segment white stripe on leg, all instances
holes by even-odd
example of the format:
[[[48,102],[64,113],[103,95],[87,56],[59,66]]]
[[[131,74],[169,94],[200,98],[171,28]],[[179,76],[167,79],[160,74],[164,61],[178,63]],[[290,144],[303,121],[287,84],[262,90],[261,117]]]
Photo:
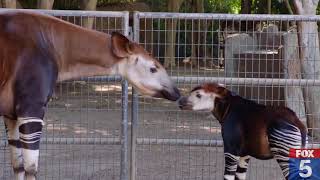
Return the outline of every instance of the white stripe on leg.
[[[224,175],[224,179],[227,180],[235,180],[235,176],[233,175]]]
[[[246,175],[248,166],[248,161],[249,163],[250,156],[243,156],[245,157],[240,157],[239,162],[237,169],[236,175],[237,179],[241,180],[245,180],[246,179]]]
[[[41,119],[33,118],[18,118],[19,130],[20,142],[21,142],[23,158],[24,158],[24,162],[25,176],[27,180],[35,180],[38,169],[39,150],[40,140],[42,132],[43,121]]]
[[[38,168],[39,150],[35,150],[23,149],[24,165],[25,170],[26,180],[34,180],[36,179],[35,176],[37,173]]]
[[[241,173],[237,172],[236,173],[236,177],[240,180],[245,180],[246,178],[246,172]]]
[[[15,179],[18,180],[23,180],[25,175],[24,170],[23,163],[23,159],[21,145],[19,139],[19,133],[18,129],[17,122],[16,120],[12,120],[7,118],[4,118],[4,120],[7,132],[9,147],[10,153],[10,157],[14,173]]]

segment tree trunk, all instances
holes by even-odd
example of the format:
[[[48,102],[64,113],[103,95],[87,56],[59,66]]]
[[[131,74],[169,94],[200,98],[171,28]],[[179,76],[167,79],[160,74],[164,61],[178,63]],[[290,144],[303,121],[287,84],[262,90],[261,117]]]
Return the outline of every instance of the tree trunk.
[[[298,36],[299,34],[300,59],[302,67],[302,78],[307,79],[320,79],[320,58],[318,28],[316,22],[299,22],[298,25],[299,31]],[[308,128],[312,128],[309,132],[310,135],[320,138],[320,102],[320,94],[317,87],[308,86],[303,88],[305,107],[306,105],[307,121]],[[316,10],[319,0],[294,0],[294,5],[297,13],[301,15],[316,15]]]
[[[52,9],[54,1],[55,0],[38,0],[38,6],[37,4],[38,8],[39,9]]]
[[[5,0],[5,7],[8,8],[16,8],[16,0]]]
[[[252,0],[241,0],[241,8],[240,13],[243,14],[251,14],[252,2]],[[241,30],[241,31],[245,32],[252,29],[252,26],[253,22],[251,21],[242,21],[240,22]]]
[[[206,20],[193,20],[194,23],[192,31],[193,31],[192,40],[191,60],[191,65],[195,65],[194,64],[196,61],[198,65],[199,63],[199,61],[200,55],[204,55],[204,47],[200,45],[204,44],[205,40],[204,39],[204,34],[206,33],[201,33],[200,31],[206,30],[204,26],[204,21]],[[195,13],[203,13],[204,11],[204,6],[203,0],[194,0],[192,4],[194,14]]]
[[[175,48],[176,36],[176,32],[177,20],[175,19],[167,19],[166,26],[166,31],[167,35],[166,36],[166,43],[168,44],[166,47],[165,55],[165,59],[164,66],[168,68],[169,67],[175,67]],[[184,0],[168,0],[168,11],[171,12],[179,12],[180,7],[183,1]]]
[[[251,14],[252,0],[241,0],[241,8],[240,13],[243,14]]]
[[[292,8],[291,8],[289,0],[284,0],[284,2],[288,10],[289,14],[293,14]]]
[[[271,0],[267,0],[268,12],[268,14],[271,14],[272,12],[272,5]]]
[[[293,30],[287,33],[283,34],[283,61],[284,59],[283,67],[284,77],[288,79],[301,79],[301,69],[299,57],[298,35],[296,29],[293,29]],[[305,106],[303,102],[303,93],[301,87],[300,87],[289,86],[284,88],[285,90],[285,94],[286,106],[293,110],[299,116],[301,121],[306,125],[306,119]]]
[[[92,11],[96,10],[97,0],[82,0],[82,8],[80,9],[87,10],[94,10]],[[82,20],[82,26],[87,28],[92,29],[93,24],[94,22],[94,18],[92,17],[87,17],[83,19]]]

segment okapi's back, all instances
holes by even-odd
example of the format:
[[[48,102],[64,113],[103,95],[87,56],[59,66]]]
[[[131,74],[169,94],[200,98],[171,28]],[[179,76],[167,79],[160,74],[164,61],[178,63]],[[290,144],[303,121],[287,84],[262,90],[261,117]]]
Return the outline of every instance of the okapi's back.
[[[2,88],[14,74],[15,70],[18,68],[19,62],[27,51],[35,51],[40,50],[49,49],[47,41],[46,42],[47,37],[44,37],[43,29],[42,20],[46,18],[46,16],[25,12],[2,12],[0,15],[0,88]]]

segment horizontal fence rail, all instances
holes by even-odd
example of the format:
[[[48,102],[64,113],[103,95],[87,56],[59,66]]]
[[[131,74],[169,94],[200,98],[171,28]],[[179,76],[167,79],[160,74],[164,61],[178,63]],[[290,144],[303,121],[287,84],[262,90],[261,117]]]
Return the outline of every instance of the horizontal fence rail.
[[[175,76],[171,78],[177,82],[182,83],[198,83],[211,82],[222,83],[238,85],[273,85],[278,86],[276,85],[287,86],[320,86],[320,80],[316,79],[284,79],[264,78],[239,78],[233,77],[235,78],[221,77],[179,77]]]
[[[129,15],[129,12],[125,11],[84,11],[78,10],[74,11],[70,10],[50,10],[32,9],[14,9],[4,8],[0,8],[0,11],[3,12],[11,11],[14,12],[24,11],[29,12],[42,13],[55,16],[74,16],[79,17],[83,16],[90,17],[103,17],[116,18],[114,17],[125,18]],[[125,31],[124,34],[126,34]]]
[[[139,12],[136,16],[141,19],[148,19],[146,18],[154,19],[158,19],[156,18],[163,19],[170,19],[168,18],[175,19],[200,19],[221,20],[231,20],[244,21],[248,20],[257,21],[273,21],[277,20],[281,21],[320,21],[320,16],[318,15],[283,15],[253,14],[229,14],[207,13],[176,13],[154,12]]]

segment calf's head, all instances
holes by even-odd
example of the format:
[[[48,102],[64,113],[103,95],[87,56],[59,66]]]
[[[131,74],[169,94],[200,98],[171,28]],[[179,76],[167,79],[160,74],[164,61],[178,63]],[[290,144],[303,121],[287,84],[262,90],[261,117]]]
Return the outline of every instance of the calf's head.
[[[217,103],[217,101],[222,101],[231,93],[226,88],[219,84],[213,83],[207,83],[196,87],[192,90],[188,96],[180,98],[178,102],[180,108],[184,110],[205,111],[214,111]]]
[[[164,98],[173,101],[177,101],[180,97],[180,93],[168,75],[166,71],[163,66],[142,47],[138,44],[129,40],[124,36],[119,33],[113,32],[111,38],[111,48],[113,53],[119,60],[116,65],[118,73],[129,81],[141,94],[160,98]]]

